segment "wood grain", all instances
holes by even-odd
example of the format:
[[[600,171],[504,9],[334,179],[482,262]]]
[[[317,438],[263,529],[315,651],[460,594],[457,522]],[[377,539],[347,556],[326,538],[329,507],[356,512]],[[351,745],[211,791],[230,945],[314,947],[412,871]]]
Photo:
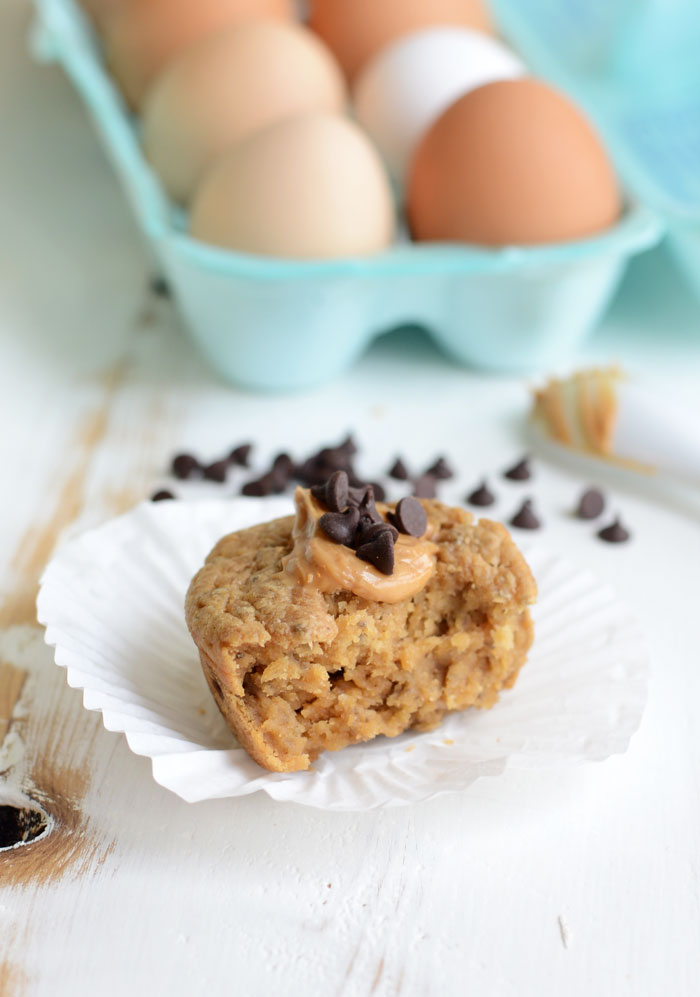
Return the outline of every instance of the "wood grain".
[[[10,564],[13,580],[11,593],[0,607],[0,627],[36,621],[36,598],[40,576],[54,548],[60,533],[77,518],[83,505],[85,482],[94,453],[106,434],[113,399],[125,376],[125,367],[120,363],[103,375],[104,394],[97,406],[79,421],[67,454],[73,457],[73,467],[67,475],[61,472],[67,455],[60,455],[60,461],[49,480],[56,482],[57,486],[48,517],[42,524],[31,523],[21,538]],[[53,488],[46,493],[53,494]]]
[[[0,747],[9,729],[15,706],[21,694],[27,675],[26,671],[18,668],[8,663],[0,661]]]

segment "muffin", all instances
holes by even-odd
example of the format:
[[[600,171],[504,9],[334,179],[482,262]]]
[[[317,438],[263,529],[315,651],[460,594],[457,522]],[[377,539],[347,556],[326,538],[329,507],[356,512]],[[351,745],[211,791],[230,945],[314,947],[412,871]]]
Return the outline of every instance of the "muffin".
[[[532,644],[533,629],[528,607],[535,601],[536,587],[527,563],[503,525],[483,519],[475,524],[471,513],[431,500],[404,499],[395,506],[375,504],[371,488],[349,489],[345,472],[337,472],[325,486],[295,491],[296,514],[231,534],[218,542],[191,583],[186,600],[186,617],[209,687],[231,731],[253,759],[270,771],[289,772],[307,769],[322,751],[339,749],[383,735],[393,737],[409,729],[433,730],[449,711],[493,707],[501,690],[512,686]]]

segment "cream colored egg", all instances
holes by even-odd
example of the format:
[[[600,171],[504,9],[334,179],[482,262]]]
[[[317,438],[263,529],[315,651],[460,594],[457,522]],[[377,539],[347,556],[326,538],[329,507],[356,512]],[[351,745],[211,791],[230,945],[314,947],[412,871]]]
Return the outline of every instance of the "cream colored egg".
[[[196,194],[191,213],[191,233],[195,238],[215,245],[249,253],[301,259],[317,259],[363,255],[381,251],[391,243],[394,229],[394,210],[390,184],[379,155],[365,135],[353,122],[339,116],[315,113],[279,122],[236,146],[206,174]]]
[[[179,202],[186,203],[204,170],[231,146],[272,123],[306,111],[342,112],[347,100],[343,75],[330,51],[304,26],[271,21],[251,21],[213,35],[187,51],[163,73],[149,94],[144,107],[142,139],[145,153],[170,195]]]
[[[523,76],[526,71],[520,59],[498,40],[483,33],[465,28],[437,27],[401,38],[375,56],[362,71],[354,87],[353,96],[358,121],[369,133],[383,154],[392,174],[402,182],[413,152],[421,138],[448,107],[465,93],[489,82]]]
[[[119,0],[104,20],[104,32],[107,62],[128,104],[138,110],[151,83],[168,64],[190,46],[214,32],[252,18],[277,18],[291,21],[295,12],[293,0]]]

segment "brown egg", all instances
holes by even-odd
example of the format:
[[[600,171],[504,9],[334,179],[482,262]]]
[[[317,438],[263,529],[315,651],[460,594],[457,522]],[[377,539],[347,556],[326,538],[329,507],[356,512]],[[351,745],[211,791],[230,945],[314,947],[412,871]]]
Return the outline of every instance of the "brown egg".
[[[413,159],[408,188],[409,221],[413,237],[418,240],[459,241],[490,246],[538,244],[579,239],[603,231],[615,223],[621,213],[621,197],[613,168],[597,135],[583,115],[569,99],[538,80],[529,78],[491,83],[466,94],[442,115],[422,140]]]
[[[205,174],[195,196],[190,219],[190,232],[201,241],[249,253],[301,259],[317,259],[363,255],[383,250],[391,243],[394,227],[394,206],[390,183],[378,154],[366,135],[349,119],[336,115],[314,113],[287,119],[258,132],[231,149]]]
[[[307,111],[342,112],[346,102],[345,82],[336,60],[317,36],[301,25],[268,20],[251,20],[203,39],[170,64],[151,89],[144,103],[142,136],[145,153],[173,199],[186,203],[202,173],[221,153],[240,140],[278,120]]]
[[[293,0],[123,0],[107,20],[104,32],[108,64],[130,107],[139,108],[150,84],[164,67],[189,46],[215,31],[252,17],[266,17],[290,19],[294,16]]]
[[[310,25],[333,50],[350,80],[374,54],[399,37],[429,27],[439,25],[455,25],[489,32],[493,29],[487,7],[483,0],[312,0]]]

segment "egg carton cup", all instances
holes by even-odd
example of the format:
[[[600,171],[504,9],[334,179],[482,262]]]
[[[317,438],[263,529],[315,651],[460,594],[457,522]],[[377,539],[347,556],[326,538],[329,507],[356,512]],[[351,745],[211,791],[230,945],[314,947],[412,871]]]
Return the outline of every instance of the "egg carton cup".
[[[424,325],[444,351],[462,364],[493,371],[525,371],[549,367],[573,355],[605,311],[632,256],[656,244],[663,232],[656,216],[641,204],[630,202],[620,223],[598,237],[558,245],[492,250],[453,244],[412,244],[400,241],[382,254],[359,258],[306,262],[256,256],[210,247],[188,237],[183,213],[173,208],[139,148],[138,127],[104,68],[95,34],[73,0],[34,0],[37,14],[32,37],[33,50],[39,59],[59,61],[81,95],[125,190],[140,227],[177,300],[191,334],[214,369],[229,382],[261,390],[300,389],[321,383],[346,369],[377,335],[402,325]]]
[[[438,729],[428,733],[410,732],[322,754],[307,772],[273,773],[262,769],[239,747],[223,720],[210,693],[184,619],[184,601],[189,582],[216,541],[226,533],[293,512],[290,498],[140,504],[132,511],[65,544],[49,564],[42,579],[37,609],[58,666],[65,668],[69,686],[82,689],[85,708],[100,711],[107,730],[123,732],[132,751],[151,760],[154,780],[188,802],[265,792],[271,798],[328,810],[355,811],[398,806],[469,788],[478,778],[499,776],[507,769],[536,769],[601,760],[625,751],[642,717],[647,691],[647,649],[635,615],[590,573],[537,546],[524,550],[540,589],[533,612],[536,641],[516,683],[490,711],[472,710],[449,715]]]

